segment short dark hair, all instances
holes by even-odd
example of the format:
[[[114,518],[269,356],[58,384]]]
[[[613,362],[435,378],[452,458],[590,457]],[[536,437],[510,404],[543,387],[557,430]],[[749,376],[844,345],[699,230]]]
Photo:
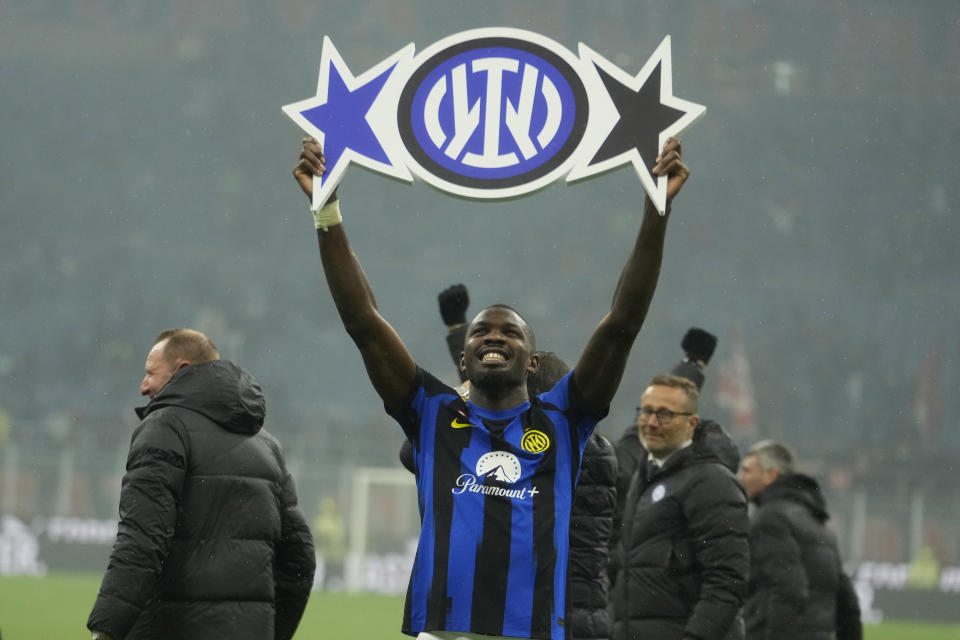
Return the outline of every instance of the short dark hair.
[[[758,465],[763,470],[769,470],[773,469],[783,474],[793,473],[794,469],[794,457],[790,449],[786,446],[773,440],[767,440],[760,441],[751,446],[746,455],[755,455]]]
[[[699,391],[694,382],[684,377],[672,374],[660,374],[652,378],[647,386],[663,386],[682,389],[687,399],[688,409],[695,414],[698,410],[700,395]]]
[[[570,371],[570,367],[556,354],[550,351],[539,351],[535,352],[539,357],[539,369],[534,373],[528,375],[527,380],[528,396],[532,398],[553,388],[559,380]]]
[[[154,345],[167,341],[163,349],[165,360],[185,360],[193,364],[199,364],[220,359],[219,352],[208,336],[196,330],[184,328],[164,330],[154,341]]]

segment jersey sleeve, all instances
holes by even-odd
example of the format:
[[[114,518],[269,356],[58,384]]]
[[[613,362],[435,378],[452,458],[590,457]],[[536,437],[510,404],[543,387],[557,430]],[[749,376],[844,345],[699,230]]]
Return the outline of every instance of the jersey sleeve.
[[[412,442],[418,442],[420,434],[420,430],[425,417],[435,413],[437,405],[451,397],[455,398],[459,397],[454,389],[440,381],[431,374],[418,366],[414,382],[407,397],[398,410],[392,412],[388,410],[388,414],[399,424],[407,438]]]
[[[537,397],[547,406],[551,405],[562,411],[567,417],[568,422],[575,430],[579,438],[581,451],[594,430],[598,422],[607,416],[610,407],[605,407],[602,411],[596,414],[586,411],[581,391],[577,388],[572,369],[548,391]]]

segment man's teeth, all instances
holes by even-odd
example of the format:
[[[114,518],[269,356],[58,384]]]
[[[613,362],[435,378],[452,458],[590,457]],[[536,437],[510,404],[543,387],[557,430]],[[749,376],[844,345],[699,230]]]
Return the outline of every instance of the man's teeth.
[[[502,354],[494,352],[488,352],[483,355],[482,360],[484,362],[501,361],[499,362],[505,361],[505,357]]]

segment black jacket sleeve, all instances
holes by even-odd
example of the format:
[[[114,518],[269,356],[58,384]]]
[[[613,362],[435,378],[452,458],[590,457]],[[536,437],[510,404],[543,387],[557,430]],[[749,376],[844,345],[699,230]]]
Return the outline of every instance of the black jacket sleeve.
[[[133,435],[121,491],[118,533],[98,595],[87,623],[88,629],[106,632],[113,638],[124,638],[157,590],[162,569],[175,529],[187,463],[189,446],[185,429],[179,419],[168,410],[154,413],[137,428]]]
[[[312,586],[316,565],[315,551],[311,532],[303,514],[297,503],[297,497],[292,477],[286,472],[281,492],[281,538],[277,552],[275,584],[276,602],[275,640],[289,640],[293,635],[303,614]]]
[[[613,446],[608,440],[595,432],[587,443],[582,460],[580,476],[575,492],[575,499],[571,514],[570,539],[570,564],[571,582],[568,597],[574,609],[574,617],[580,616],[583,609],[601,609],[606,618],[607,590],[607,568],[609,553],[608,545],[616,508],[616,490],[615,486],[617,463]],[[591,622],[606,622],[604,633],[586,634],[577,624],[586,621],[574,619],[574,637],[601,637],[609,634],[609,620],[592,620]]]
[[[611,559],[615,556],[614,551],[619,540],[626,500],[633,476],[637,469],[643,467],[642,462],[647,454],[639,440],[636,425],[629,425],[615,445],[615,449],[617,461],[617,474],[615,486],[617,504],[614,516],[613,527],[610,542]]]
[[[704,640],[721,640],[728,632],[743,604],[749,568],[748,520],[746,499],[742,489],[732,474],[719,464],[707,466],[711,472],[701,474],[683,505],[684,514],[689,526],[689,537],[700,572],[701,583],[699,597],[685,628],[684,634]]]
[[[837,597],[836,624],[836,634],[837,640],[862,640],[863,636],[861,612],[857,595],[851,579],[845,572],[841,571],[839,578]]]
[[[791,640],[803,629],[803,604],[809,598],[809,589],[802,551],[796,540],[786,516],[774,510],[764,510],[759,513],[750,530],[751,569],[753,582],[759,585],[765,596],[766,624],[763,638],[767,640]]]

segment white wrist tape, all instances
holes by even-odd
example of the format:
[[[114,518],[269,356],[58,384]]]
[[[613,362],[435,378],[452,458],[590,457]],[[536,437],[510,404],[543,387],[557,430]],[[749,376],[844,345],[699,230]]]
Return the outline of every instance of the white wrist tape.
[[[313,215],[316,229],[326,231],[329,227],[337,225],[342,223],[342,218],[339,206],[339,199],[329,202],[319,209],[311,211]]]

